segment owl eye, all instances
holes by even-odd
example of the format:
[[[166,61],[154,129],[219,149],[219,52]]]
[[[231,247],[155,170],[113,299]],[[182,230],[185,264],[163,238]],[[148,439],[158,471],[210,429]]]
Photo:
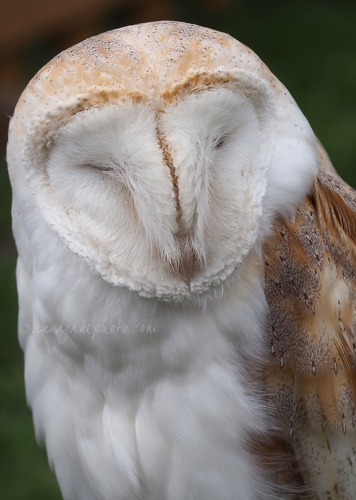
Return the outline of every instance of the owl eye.
[[[84,165],[86,168],[91,169],[102,172],[111,172],[113,169],[110,167],[106,165],[94,164],[88,163]]]
[[[214,150],[217,150],[222,148],[227,141],[228,140],[228,136],[225,135],[218,138],[213,141],[214,147],[213,145]]]

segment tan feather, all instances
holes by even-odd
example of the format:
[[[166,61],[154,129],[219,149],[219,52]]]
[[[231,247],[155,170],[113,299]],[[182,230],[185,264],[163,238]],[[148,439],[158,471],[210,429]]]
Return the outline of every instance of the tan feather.
[[[355,421],[356,381],[356,316],[355,312],[356,298],[356,193],[339,178],[325,173],[320,173],[312,193],[298,210],[294,221],[280,219],[275,224],[274,233],[265,245],[265,263],[266,295],[270,310],[270,336],[271,353],[267,375],[267,390],[274,414],[281,427],[284,438],[290,441],[299,462],[299,467],[305,482],[316,494],[311,498],[350,498],[350,492],[355,491],[356,479],[356,444]]]

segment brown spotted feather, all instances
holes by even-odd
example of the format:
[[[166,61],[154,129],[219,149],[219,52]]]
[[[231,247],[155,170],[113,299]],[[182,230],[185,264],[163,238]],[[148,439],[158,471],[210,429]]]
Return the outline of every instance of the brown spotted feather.
[[[348,499],[356,477],[356,434],[355,430],[356,372],[356,274],[356,193],[340,179],[326,173],[320,173],[312,193],[299,208],[293,221],[280,219],[275,224],[273,235],[269,238],[264,247],[265,269],[265,291],[270,310],[269,321],[269,334],[270,354],[266,380],[270,406],[286,440],[294,449],[305,484],[313,492],[309,497],[317,499]]]

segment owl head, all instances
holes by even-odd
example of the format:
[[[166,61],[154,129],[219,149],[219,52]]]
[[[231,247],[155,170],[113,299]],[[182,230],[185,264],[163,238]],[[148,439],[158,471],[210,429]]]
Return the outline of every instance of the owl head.
[[[253,52],[230,36],[194,25],[176,22],[156,22],[121,28],[89,39],[61,53],[42,69],[31,81],[20,99],[11,122],[8,155],[10,174],[20,180],[18,187],[65,244],[108,282],[115,286],[125,287],[146,297],[157,297],[163,300],[180,301],[202,294],[224,283],[241,269],[248,254],[259,250],[274,217],[280,214],[292,216],[296,206],[312,186],[318,167],[318,147],[311,128],[288,92]]]

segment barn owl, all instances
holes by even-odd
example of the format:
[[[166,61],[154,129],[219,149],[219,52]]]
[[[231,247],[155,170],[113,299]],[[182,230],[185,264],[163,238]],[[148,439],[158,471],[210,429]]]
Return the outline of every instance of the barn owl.
[[[19,338],[25,354],[25,383],[38,440],[43,440],[64,499],[81,500],[247,500],[286,498],[354,499],[356,488],[355,379],[356,195],[339,177],[291,95],[252,51],[226,34],[180,22],[157,22],[121,28],[89,39],[59,54],[33,78],[19,100],[11,122],[7,157],[13,192],[13,229],[18,250]]]

